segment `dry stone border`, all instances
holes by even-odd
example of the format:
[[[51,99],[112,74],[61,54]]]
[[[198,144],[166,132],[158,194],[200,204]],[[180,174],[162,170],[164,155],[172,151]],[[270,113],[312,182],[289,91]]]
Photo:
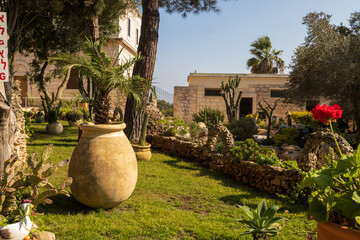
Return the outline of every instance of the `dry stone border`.
[[[227,175],[232,176],[235,180],[257,188],[274,194],[277,193],[290,195],[293,189],[300,180],[301,182],[301,175],[298,170],[291,170],[265,165],[260,165],[254,162],[246,161],[235,162],[230,153],[226,155],[212,152],[210,150],[216,142],[209,140],[207,145],[203,146],[195,143],[179,140],[174,137],[168,137],[157,135],[149,135],[147,140],[152,146],[152,148],[159,149],[170,154],[187,158],[191,160],[197,161],[210,168],[217,171],[220,171]],[[217,134],[220,135],[221,130],[217,129],[218,130],[209,131],[209,138]],[[222,135],[223,141],[230,142],[231,138],[226,138],[227,134],[223,131]]]

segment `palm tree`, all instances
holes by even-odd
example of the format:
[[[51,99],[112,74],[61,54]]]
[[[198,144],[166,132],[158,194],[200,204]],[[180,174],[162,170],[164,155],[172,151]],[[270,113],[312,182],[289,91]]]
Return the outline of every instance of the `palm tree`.
[[[144,89],[148,88],[149,81],[138,76],[134,76],[127,78],[124,73],[138,61],[141,58],[138,56],[122,64],[118,64],[118,61],[121,50],[114,60],[108,57],[106,53],[102,50],[103,42],[94,42],[90,40],[87,40],[84,45],[81,55],[64,54],[60,54],[52,58],[52,61],[55,61],[57,65],[64,69],[72,68],[78,70],[80,78],[85,77],[89,79],[94,89],[94,107],[93,111],[95,116],[95,124],[109,124],[110,97],[109,95],[112,90],[118,88],[122,90],[125,94],[133,96],[135,100],[139,102],[142,98],[142,94],[144,93]]]
[[[278,72],[282,73],[285,67],[284,62],[279,56],[284,51],[280,50],[271,49],[272,45],[269,37],[267,36],[260,37],[250,45],[252,47],[250,50],[251,54],[255,55],[255,57],[251,58],[247,62],[247,67],[250,68],[251,73],[278,73]]]

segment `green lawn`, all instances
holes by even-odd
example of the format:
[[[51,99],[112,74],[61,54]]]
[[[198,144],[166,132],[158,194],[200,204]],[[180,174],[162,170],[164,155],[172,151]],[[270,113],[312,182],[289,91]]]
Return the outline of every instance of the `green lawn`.
[[[217,172],[211,171],[196,163],[180,158],[172,157],[157,151],[153,150],[153,156],[150,162],[138,162],[139,171],[137,185],[131,197],[117,207],[109,210],[98,210],[90,209],[78,203],[75,199],[62,196],[53,197],[53,205],[39,206],[37,211],[44,214],[37,216],[35,220],[38,225],[44,224],[47,230],[55,233],[58,239],[169,239],[253,239],[239,235],[247,229],[233,219],[245,217],[245,214],[235,205],[244,204],[254,209],[262,199],[266,199],[268,205],[277,205],[281,207],[279,213],[290,220],[284,223],[282,234],[274,239],[303,239],[310,234],[314,233],[316,223],[306,219],[307,206],[302,204],[289,204],[285,200],[241,184]],[[45,134],[45,124],[31,124],[31,128],[36,132],[28,142],[28,153],[41,153],[48,144],[53,143],[55,148],[50,161],[57,162],[66,158],[70,158],[77,141],[77,128],[68,127],[64,121],[64,131],[60,136]],[[50,179],[59,186],[61,180],[67,176],[67,169],[62,169]],[[290,213],[283,213],[286,209]]]

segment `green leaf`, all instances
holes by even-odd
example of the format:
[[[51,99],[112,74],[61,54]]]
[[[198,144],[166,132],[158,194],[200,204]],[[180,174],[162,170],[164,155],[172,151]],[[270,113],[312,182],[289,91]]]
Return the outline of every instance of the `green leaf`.
[[[273,227],[271,226],[279,221],[286,220],[287,220],[286,218],[282,217],[278,216],[280,217],[274,217],[267,220],[263,226],[265,228]]]
[[[238,207],[244,211],[250,218],[251,219],[255,218],[254,217],[254,215],[249,207],[245,206],[242,206],[238,205]]]
[[[356,201],[355,202],[360,204],[360,198],[357,192],[354,192],[352,198],[352,200]],[[358,191],[359,192],[360,194],[360,191]]]
[[[272,206],[268,208],[266,212],[265,212],[263,216],[268,218],[272,218],[278,210],[280,208],[277,206]]]
[[[344,216],[348,218],[353,219],[357,216],[360,216],[360,204],[356,202],[352,199],[353,195],[353,193],[349,192],[351,193],[341,194],[340,196],[340,194],[335,197],[336,205],[337,208],[339,208],[340,213]]]
[[[252,229],[256,229],[259,227],[256,225],[257,224],[252,221],[240,219],[239,222],[240,222],[246,225],[250,228]]]
[[[258,205],[257,209],[257,213],[258,213],[261,218],[265,212],[266,212],[268,208],[266,203],[265,200],[262,200]]]
[[[329,216],[329,212],[327,211],[327,207],[319,200],[319,196],[314,196],[316,197],[310,197],[309,202],[309,214],[314,217],[314,219],[318,222],[327,222]]]

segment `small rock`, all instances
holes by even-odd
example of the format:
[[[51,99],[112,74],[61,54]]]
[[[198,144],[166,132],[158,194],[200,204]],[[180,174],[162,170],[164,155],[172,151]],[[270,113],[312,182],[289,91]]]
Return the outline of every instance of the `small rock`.
[[[36,237],[39,240],[56,240],[55,234],[51,232],[44,231],[42,232],[36,232],[33,234],[35,238]]]

